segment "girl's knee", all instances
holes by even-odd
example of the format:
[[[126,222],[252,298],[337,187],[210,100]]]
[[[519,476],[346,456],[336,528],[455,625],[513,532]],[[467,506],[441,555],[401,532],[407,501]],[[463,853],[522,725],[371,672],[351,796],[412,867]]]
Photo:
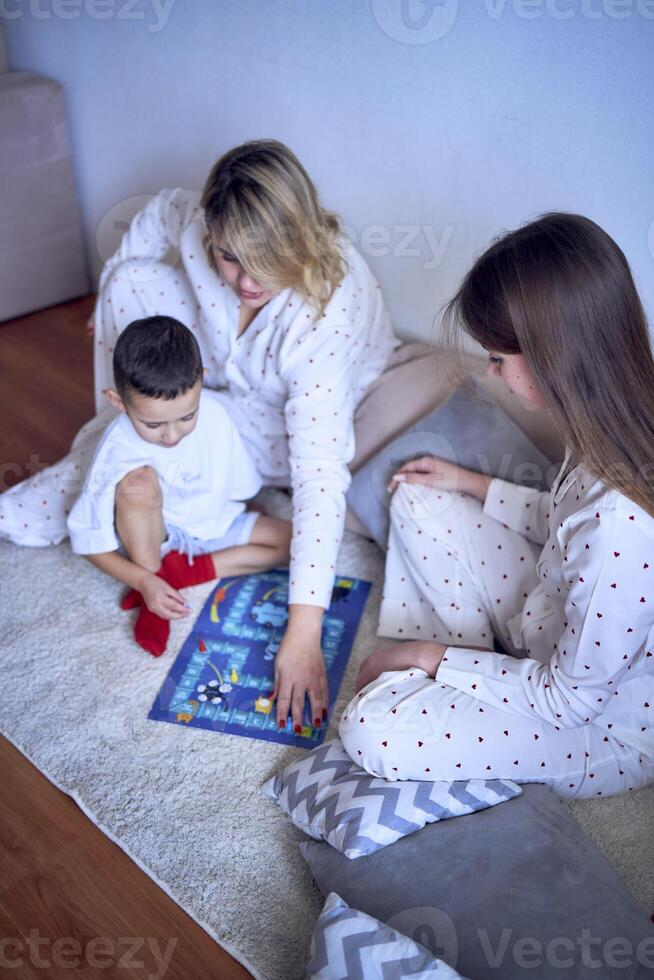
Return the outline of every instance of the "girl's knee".
[[[433,683],[424,671],[414,669],[401,671],[386,671],[355,695],[344,710],[339,726],[339,735],[345,750],[355,763],[373,775],[389,779],[405,778],[403,758],[407,747],[417,740],[427,745],[434,742],[433,722],[436,716],[428,716],[425,706],[429,701],[428,693]]]
[[[467,494],[423,485],[403,483],[399,485],[393,496],[390,511],[391,522],[398,533],[403,537],[408,527],[412,532],[425,533],[430,537],[449,544],[460,537],[459,527],[461,523],[471,523],[476,520],[481,507],[480,502]]]
[[[373,682],[354,696],[344,710],[339,723],[339,735],[344,749],[354,762],[362,768],[375,775],[380,775],[371,762],[374,744],[378,739],[379,732],[384,730],[385,721],[383,717],[386,713],[383,704],[383,695],[376,696],[376,690],[380,690],[380,677]]]

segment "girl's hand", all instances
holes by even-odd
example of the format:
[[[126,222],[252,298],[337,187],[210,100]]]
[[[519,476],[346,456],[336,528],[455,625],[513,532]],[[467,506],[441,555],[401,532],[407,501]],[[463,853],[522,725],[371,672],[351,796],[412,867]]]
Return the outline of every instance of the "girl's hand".
[[[91,315],[87,321],[86,326],[86,332],[87,336],[93,336],[95,329],[95,325],[93,315]]]
[[[392,478],[388,488],[392,493],[401,482],[416,484],[421,484],[441,489],[453,490],[459,487],[462,468],[455,464],[434,456],[426,456],[406,462]]]
[[[189,615],[190,608],[180,593],[161,578],[153,573],[147,573],[139,587],[145,603],[150,611],[164,619],[180,619]]]
[[[422,641],[411,641],[393,645],[389,647],[375,651],[364,660],[359,670],[356,685],[356,692],[375,680],[384,672],[406,670],[415,667],[426,671],[430,677],[434,677],[443,655],[447,647],[441,643]]]
[[[275,659],[275,671],[274,690],[271,697],[277,700],[277,721],[280,728],[285,727],[290,707],[294,730],[297,734],[303,724],[303,713],[306,693],[308,695],[311,707],[311,715],[314,726],[318,727],[326,721],[329,698],[327,676],[320,641],[320,632],[309,639],[299,638],[287,631]]]
[[[457,491],[473,495],[483,502],[486,497],[491,478],[480,473],[469,470],[436,456],[426,456],[406,462],[391,479],[388,489],[393,493],[400,483],[420,484],[439,489],[451,491]]]

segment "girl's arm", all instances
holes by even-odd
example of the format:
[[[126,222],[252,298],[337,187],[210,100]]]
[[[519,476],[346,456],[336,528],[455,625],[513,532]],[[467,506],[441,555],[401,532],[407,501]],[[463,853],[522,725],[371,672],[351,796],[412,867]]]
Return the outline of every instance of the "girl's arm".
[[[543,491],[506,481],[495,477],[490,482],[484,504],[484,513],[490,516],[521,534],[529,540],[539,544],[545,544],[549,535],[549,520],[551,508],[551,491]]]
[[[654,547],[654,521],[642,513],[632,521],[624,511],[602,507],[576,526],[567,541],[564,571],[567,588],[564,616],[565,628],[549,660],[522,659],[490,652],[480,655],[471,649],[448,647],[437,670],[435,678],[505,712],[540,719],[556,726],[572,728],[589,724],[603,712],[622,679],[647,671],[654,674],[654,658],[646,647],[652,643],[654,595],[647,576]]]
[[[463,467],[437,456],[424,456],[406,462],[391,479],[388,490],[393,493],[400,483],[419,484],[450,491],[456,491],[469,494],[484,503],[492,478],[483,474]]]
[[[472,495],[484,504],[484,512],[534,542],[544,544],[549,536],[548,524],[551,496],[549,491],[541,491],[476,472],[435,456],[428,456],[406,462],[392,478],[388,488],[392,493],[400,483],[419,484],[450,491],[456,491]]]

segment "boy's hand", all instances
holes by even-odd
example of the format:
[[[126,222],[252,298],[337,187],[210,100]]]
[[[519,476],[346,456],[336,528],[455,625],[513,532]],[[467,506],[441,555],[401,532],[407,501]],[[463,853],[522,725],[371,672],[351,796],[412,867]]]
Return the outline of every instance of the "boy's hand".
[[[153,573],[147,573],[139,589],[149,610],[156,615],[164,619],[180,619],[189,615],[190,609],[181,594],[164,580]]]

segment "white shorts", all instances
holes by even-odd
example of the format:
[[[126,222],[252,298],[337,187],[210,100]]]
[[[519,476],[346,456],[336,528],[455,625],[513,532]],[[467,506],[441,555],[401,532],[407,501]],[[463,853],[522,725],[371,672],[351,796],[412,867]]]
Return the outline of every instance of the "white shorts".
[[[194,537],[183,529],[173,525],[165,525],[166,536],[161,545],[161,557],[174,550],[187,555],[192,565],[194,556],[205,554],[249,543],[257,520],[260,515],[258,511],[245,511],[236,517],[222,537],[206,540]],[[120,541],[118,552],[128,558],[124,544]]]

